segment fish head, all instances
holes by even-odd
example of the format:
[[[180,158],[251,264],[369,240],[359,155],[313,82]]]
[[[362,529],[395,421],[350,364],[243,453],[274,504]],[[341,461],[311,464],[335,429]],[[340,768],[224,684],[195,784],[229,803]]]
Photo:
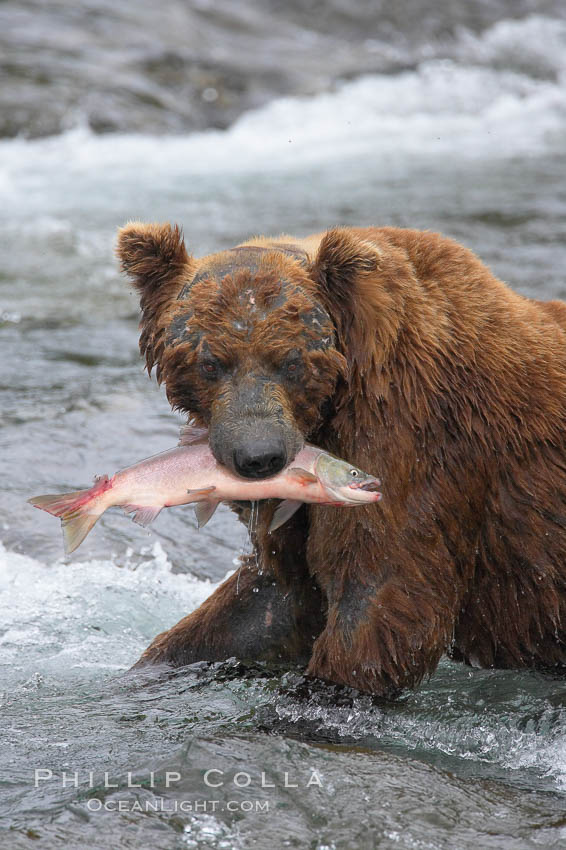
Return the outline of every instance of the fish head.
[[[350,504],[365,502],[369,503],[379,501],[383,495],[379,492],[380,480],[356,467],[323,451],[315,463],[315,473],[324,488],[335,501]]]

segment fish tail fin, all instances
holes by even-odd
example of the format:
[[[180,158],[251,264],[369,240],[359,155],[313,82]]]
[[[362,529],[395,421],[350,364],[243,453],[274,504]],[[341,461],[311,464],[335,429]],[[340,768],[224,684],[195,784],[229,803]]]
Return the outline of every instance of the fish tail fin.
[[[62,494],[48,494],[30,498],[27,502],[34,506],[47,512],[54,516],[62,518],[68,513],[77,509],[80,503],[89,492],[89,490],[80,490]]]
[[[94,500],[103,492],[113,486],[106,475],[97,478],[93,487],[83,490],[75,491],[63,494],[50,494],[33,497],[27,501],[31,504],[61,519],[66,555],[72,552],[81,544],[104,510],[94,510]]]
[[[100,514],[84,513],[76,513],[78,515],[66,518],[62,517],[62,527],[65,550],[65,554],[71,554],[82,542],[88,534],[99,518]]]

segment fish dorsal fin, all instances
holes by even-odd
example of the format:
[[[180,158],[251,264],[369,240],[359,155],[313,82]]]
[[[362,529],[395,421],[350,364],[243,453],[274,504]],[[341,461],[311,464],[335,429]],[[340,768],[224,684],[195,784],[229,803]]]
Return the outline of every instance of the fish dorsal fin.
[[[294,480],[303,485],[310,484],[319,482],[317,476],[302,468],[298,467],[293,467],[289,469],[289,474]]]
[[[277,529],[290,519],[290,518],[301,506],[304,502],[293,500],[283,500],[275,511],[270,525],[268,529],[270,533]]]
[[[219,502],[217,501],[208,500],[197,503],[194,508],[195,513],[199,529],[203,528],[214,514],[218,506]]]
[[[190,424],[187,424],[180,427],[180,437],[178,446],[186,446],[204,442],[208,439],[208,429]]]

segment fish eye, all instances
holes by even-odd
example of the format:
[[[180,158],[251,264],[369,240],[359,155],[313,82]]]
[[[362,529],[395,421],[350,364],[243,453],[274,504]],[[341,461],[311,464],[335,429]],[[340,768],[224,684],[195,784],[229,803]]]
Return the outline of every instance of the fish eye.
[[[350,470],[350,473],[351,477],[355,478],[359,476],[359,473],[357,469],[354,468]]]

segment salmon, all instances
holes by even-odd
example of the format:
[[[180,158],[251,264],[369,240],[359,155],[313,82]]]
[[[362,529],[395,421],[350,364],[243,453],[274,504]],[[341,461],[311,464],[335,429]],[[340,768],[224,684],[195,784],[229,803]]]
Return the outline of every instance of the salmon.
[[[253,501],[273,498],[283,500],[275,510],[269,532],[284,524],[303,503],[342,506],[351,506],[379,501],[381,496],[378,479],[314,446],[306,444],[287,468],[270,478],[251,480],[238,477],[216,461],[209,447],[207,430],[188,425],[181,428],[181,438],[177,447],[150,457],[120,471],[110,478],[106,475],[97,476],[91,488],[58,495],[43,495],[28,499],[29,503],[61,519],[65,550],[68,555],[80,545],[101,515],[110,507],[119,506],[143,527],[149,525],[165,507],[194,503],[199,528],[203,527],[213,514],[220,502],[235,500]]]

